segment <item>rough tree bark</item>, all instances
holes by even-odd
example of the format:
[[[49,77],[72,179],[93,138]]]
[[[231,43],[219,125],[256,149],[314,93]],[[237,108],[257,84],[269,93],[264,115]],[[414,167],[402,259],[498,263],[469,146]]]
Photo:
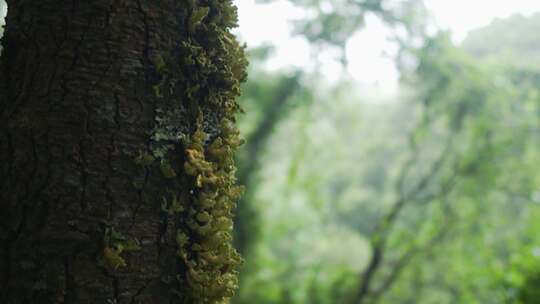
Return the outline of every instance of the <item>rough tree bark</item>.
[[[239,192],[234,179],[233,152],[239,143],[234,125],[240,83],[246,77],[243,50],[228,30],[236,24],[236,12],[230,0],[109,0],[75,1],[44,0],[22,1],[8,1],[8,13],[0,63],[0,268],[0,303],[220,303],[230,297],[236,287],[236,267],[240,259],[231,247],[232,211]]]

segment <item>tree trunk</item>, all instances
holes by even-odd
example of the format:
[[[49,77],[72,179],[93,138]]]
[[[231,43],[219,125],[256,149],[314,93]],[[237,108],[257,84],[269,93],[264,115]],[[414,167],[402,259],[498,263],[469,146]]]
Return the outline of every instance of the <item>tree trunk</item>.
[[[8,1],[8,13],[0,63],[0,250],[0,303],[218,303],[231,296],[236,286],[236,266],[240,259],[231,247],[232,211],[240,189],[235,186],[233,152],[239,143],[234,125],[240,82],[246,77],[243,50],[228,31],[236,23],[236,13],[231,1],[215,0],[112,0],[72,1],[45,0],[19,1]]]
[[[260,220],[257,210],[252,201],[258,172],[260,168],[261,158],[264,153],[265,147],[270,139],[275,127],[290,114],[292,106],[292,97],[299,91],[301,73],[297,73],[292,76],[286,77],[278,84],[274,90],[276,94],[262,111],[265,115],[258,124],[254,131],[246,138],[247,142],[238,154],[239,163],[237,175],[239,183],[248,187],[243,197],[239,199],[234,226],[234,244],[236,249],[244,257],[248,256],[255,245],[260,233]]]

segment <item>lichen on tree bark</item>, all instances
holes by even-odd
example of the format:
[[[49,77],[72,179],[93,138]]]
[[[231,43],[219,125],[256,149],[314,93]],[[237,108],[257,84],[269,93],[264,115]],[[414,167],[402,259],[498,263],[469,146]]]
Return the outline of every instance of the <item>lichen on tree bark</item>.
[[[0,240],[2,244],[0,266],[0,300],[4,303],[219,303],[229,298],[236,287],[236,268],[240,259],[230,244],[232,210],[240,190],[235,184],[233,154],[240,141],[234,125],[240,82],[246,78],[244,51],[228,31],[236,25],[236,11],[231,1],[205,0],[72,1],[38,0],[32,1],[10,1],[0,65],[0,204]]]

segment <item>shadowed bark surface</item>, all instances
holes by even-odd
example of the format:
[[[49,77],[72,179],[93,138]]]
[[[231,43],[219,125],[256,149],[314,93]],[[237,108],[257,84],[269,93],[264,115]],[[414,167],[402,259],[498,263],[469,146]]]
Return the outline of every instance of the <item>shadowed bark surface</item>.
[[[201,190],[194,189],[192,177],[184,171],[187,144],[169,140],[160,162],[175,172],[172,177],[150,164],[141,164],[140,158],[155,153],[164,143],[155,137],[160,125],[160,112],[170,108],[180,114],[167,125],[179,135],[190,136],[201,128],[211,140],[221,136],[220,120],[231,117],[237,83],[240,77],[243,61],[236,66],[221,62],[239,48],[231,36],[225,36],[223,44],[210,39],[213,32],[226,31],[235,23],[231,1],[127,1],[117,0],[74,1],[41,0],[37,1],[9,1],[0,71],[0,200],[1,204],[0,223],[1,254],[0,267],[0,303],[213,303],[228,294],[234,285],[205,297],[186,296],[207,288],[188,273],[204,264],[198,254],[180,246],[177,237],[180,230],[189,236],[188,245],[204,240],[192,226],[184,227],[192,214],[178,216],[166,202],[181,197],[183,208],[193,210],[195,202],[190,196],[211,186],[197,184]],[[183,54],[178,47],[188,44],[200,48],[210,63],[221,68],[229,79],[215,71],[199,73],[196,66],[182,63]],[[161,58],[175,55],[179,58],[175,62],[186,76],[167,81],[177,87],[165,93],[156,92],[156,84],[164,81]],[[226,275],[236,275],[230,266],[217,264],[218,273],[211,273],[219,282]],[[187,92],[189,87],[186,83],[200,83],[200,88]],[[203,154],[210,140],[201,143]],[[227,235],[226,229],[213,234]],[[160,157],[148,156],[157,163]],[[217,193],[220,186],[212,186]]]

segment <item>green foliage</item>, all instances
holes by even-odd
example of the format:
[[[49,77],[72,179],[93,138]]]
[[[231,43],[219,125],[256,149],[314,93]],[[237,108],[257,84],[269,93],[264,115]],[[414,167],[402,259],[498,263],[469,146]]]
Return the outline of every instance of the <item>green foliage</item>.
[[[0,0],[0,38],[2,37],[4,32],[5,16],[7,12],[7,5],[5,1],[4,0]],[[2,46],[0,44],[0,55],[2,51]]]
[[[540,297],[539,291],[540,281],[540,276],[538,259],[529,257],[525,258],[521,257],[521,260],[513,265],[509,272],[503,276],[503,282],[506,292],[506,299],[515,303],[526,304],[532,304],[539,303]]]
[[[537,13],[527,17],[517,14],[505,19],[496,19],[488,26],[472,31],[463,43],[463,47],[477,58],[482,60],[486,60],[495,65],[516,65],[523,69],[539,68],[537,63],[540,58],[538,51],[540,47],[539,41],[540,25],[540,14]]]
[[[421,46],[402,50],[414,62],[403,70],[401,93],[395,100],[373,102],[356,94],[353,86],[342,83],[330,88],[315,78],[304,78],[311,91],[309,95],[299,95],[309,107],[294,108],[289,117],[281,122],[270,140],[253,197],[260,209],[261,240],[251,261],[257,271],[246,276],[237,303],[350,303],[358,290],[360,274],[371,260],[373,246],[385,235],[386,241],[385,254],[373,280],[366,303],[530,303],[537,289],[538,249],[538,188],[540,184],[537,129],[540,122],[539,74],[533,66],[526,68],[500,60],[496,63],[472,56],[467,48],[455,47],[445,32],[425,39]],[[263,101],[277,94],[271,75],[254,75],[248,87]],[[241,124],[248,132],[256,127],[262,116],[248,116]],[[388,214],[401,200],[406,201],[395,219],[388,220]]]
[[[517,297],[519,302],[525,304],[535,304],[540,303],[540,270],[536,269],[536,272],[530,272],[527,277],[523,285],[520,289]]]
[[[420,12],[422,9],[421,3],[417,1],[405,1],[397,5],[384,0],[352,1],[347,0],[331,1],[305,0],[294,0],[292,2],[300,6],[305,7],[311,12],[310,17],[298,21],[297,26],[298,32],[306,36],[309,41],[317,43],[327,43],[338,46],[343,46],[350,37],[364,25],[364,20],[366,15],[371,13],[380,17],[392,26],[395,23],[406,24],[410,20],[420,21],[421,18],[409,18],[410,14]]]

